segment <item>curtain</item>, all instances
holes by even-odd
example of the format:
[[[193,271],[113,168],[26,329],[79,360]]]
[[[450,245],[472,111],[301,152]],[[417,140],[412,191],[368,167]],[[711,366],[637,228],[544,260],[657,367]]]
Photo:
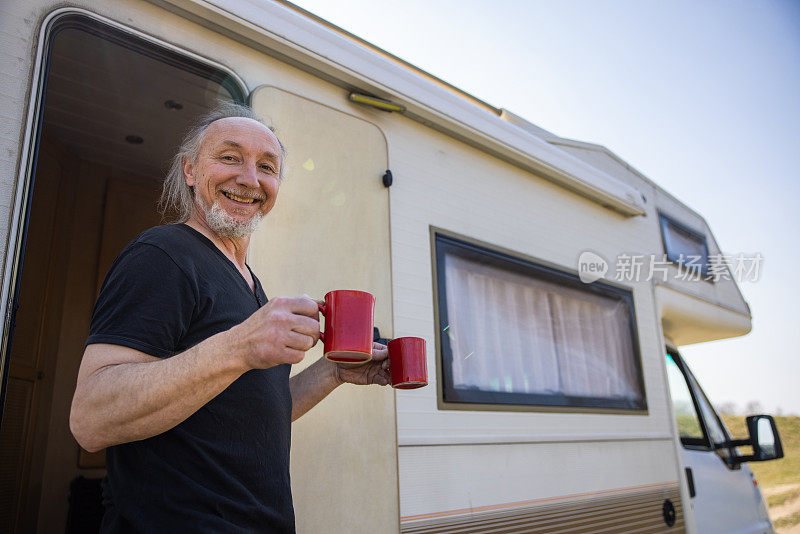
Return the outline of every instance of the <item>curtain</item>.
[[[451,340],[453,384],[457,388],[509,393],[562,394],[572,396],[638,400],[642,399],[631,336],[629,310],[626,301],[542,280],[447,253],[444,262],[448,325],[444,333]]]

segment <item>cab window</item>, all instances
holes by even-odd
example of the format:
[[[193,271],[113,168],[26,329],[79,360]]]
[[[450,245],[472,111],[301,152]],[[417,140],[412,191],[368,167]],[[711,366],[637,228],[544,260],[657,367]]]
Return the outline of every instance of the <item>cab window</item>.
[[[730,434],[691,372],[678,354],[667,351],[667,370],[671,396],[681,441],[685,448],[701,448],[715,451],[724,460],[737,453],[730,445]]]
[[[722,427],[722,423],[718,419],[716,412],[700,387],[693,375],[689,371],[688,376],[697,400],[698,405],[703,417],[703,419],[706,424],[710,439],[714,445],[727,442],[726,434]]]
[[[671,355],[667,354],[666,360],[668,378],[674,413],[676,418],[679,436],[683,445],[697,447],[708,447],[708,441],[704,433],[693,397],[682,372]]]

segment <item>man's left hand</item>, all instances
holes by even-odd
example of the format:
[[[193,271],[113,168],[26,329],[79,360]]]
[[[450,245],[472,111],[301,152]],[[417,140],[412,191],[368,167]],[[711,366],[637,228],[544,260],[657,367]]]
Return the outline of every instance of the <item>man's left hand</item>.
[[[360,385],[369,385],[374,384],[384,386],[389,384],[390,378],[388,371],[389,360],[387,346],[373,341],[372,358],[371,360],[362,364],[342,363],[336,363],[336,376],[341,383],[350,383]]]

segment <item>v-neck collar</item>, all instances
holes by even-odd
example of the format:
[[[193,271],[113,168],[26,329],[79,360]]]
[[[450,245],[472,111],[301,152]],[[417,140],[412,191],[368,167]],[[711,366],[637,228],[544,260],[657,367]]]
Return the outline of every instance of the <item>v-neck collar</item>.
[[[250,273],[253,280],[253,289],[251,289],[245,278],[231,259],[226,256],[211,240],[206,236],[186,223],[180,223],[178,226],[183,228],[196,237],[204,244],[224,260],[226,264],[234,272],[236,277],[243,283],[246,289],[256,300],[260,307],[262,304],[260,296],[259,298],[260,283],[250,267],[246,262],[245,265]]]

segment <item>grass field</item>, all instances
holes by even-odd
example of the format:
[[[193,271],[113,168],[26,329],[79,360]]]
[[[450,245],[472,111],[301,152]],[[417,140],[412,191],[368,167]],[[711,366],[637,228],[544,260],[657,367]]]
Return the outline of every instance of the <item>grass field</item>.
[[[749,464],[761,487],[770,511],[770,516],[778,532],[800,532],[800,416],[775,416],[784,451],[784,458],[766,462],[753,462]],[[734,438],[744,438],[748,436],[744,417],[726,415],[722,417]]]

